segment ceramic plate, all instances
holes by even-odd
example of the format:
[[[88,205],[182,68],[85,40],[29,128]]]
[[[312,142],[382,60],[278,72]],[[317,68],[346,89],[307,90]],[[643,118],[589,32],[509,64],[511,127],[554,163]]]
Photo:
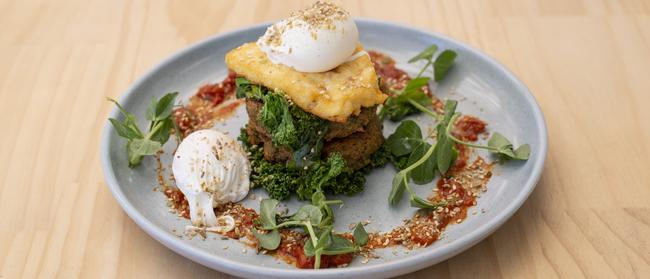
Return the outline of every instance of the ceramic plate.
[[[475,209],[481,213],[469,216],[463,223],[449,226],[441,239],[429,247],[410,251],[389,249],[377,250],[379,257],[364,264],[358,256],[349,267],[339,269],[301,270],[268,256],[257,255],[251,250],[247,253],[241,253],[245,246],[236,241],[210,237],[206,240],[181,238],[177,236],[189,222],[169,212],[164,195],[151,189],[157,185],[154,159],[146,158],[140,167],[128,169],[124,142],[107,123],[101,145],[102,163],[108,187],[124,210],[144,231],[172,250],[198,263],[220,271],[243,277],[288,278],[379,278],[390,277],[418,270],[445,260],[476,244],[499,227],[522,205],[534,188],[542,171],[547,149],[547,136],[543,116],[531,93],[512,73],[482,52],[447,37],[403,26],[372,20],[357,20],[361,43],[368,49],[381,51],[393,57],[401,68],[414,75],[421,65],[406,64],[407,60],[431,44],[436,44],[443,49],[454,49],[458,54],[457,62],[445,79],[435,90],[437,97],[459,100],[458,111],[477,116],[489,123],[489,131],[498,131],[512,140],[515,145],[529,143],[532,150],[530,159],[525,162],[509,162],[495,167],[495,175],[488,184],[488,192],[481,196]],[[152,96],[161,96],[167,92],[178,91],[185,102],[203,84],[221,81],[228,72],[223,58],[226,52],[246,42],[253,41],[263,34],[267,25],[263,24],[213,37],[179,52],[155,67],[137,81],[118,101],[141,119]],[[406,197],[397,207],[389,207],[387,201],[395,171],[391,165],[368,174],[365,192],[351,197],[340,197],[345,203],[344,207],[335,209],[337,231],[347,231],[350,223],[369,219],[368,231],[387,231],[413,215],[415,210],[409,206]],[[218,123],[214,128],[237,136],[239,129],[248,121],[244,106],[240,106],[235,115],[224,122]],[[413,187],[422,195],[430,194],[433,184]],[[414,117],[425,130],[433,124],[427,117]],[[387,120],[384,125],[384,135],[390,135],[396,126]],[[246,206],[258,209],[258,201],[245,199]],[[294,199],[286,204],[295,209],[299,203]],[[254,194],[265,197],[263,189],[255,189]],[[175,146],[171,140],[165,147],[168,152]],[[109,117],[118,117],[118,110],[113,110]],[[170,155],[163,158],[168,165]]]

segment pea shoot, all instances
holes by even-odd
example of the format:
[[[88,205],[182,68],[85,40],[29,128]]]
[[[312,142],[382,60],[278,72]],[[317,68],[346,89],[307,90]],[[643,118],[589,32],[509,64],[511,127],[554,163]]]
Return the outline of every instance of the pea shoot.
[[[442,51],[439,55],[435,56],[438,50],[438,46],[434,44],[430,46],[409,60],[408,63],[413,63],[425,61],[425,65],[421,69],[415,78],[411,79],[403,89],[392,93],[390,97],[386,100],[379,113],[381,119],[387,117],[393,121],[400,121],[405,117],[412,114],[417,113],[416,106],[427,106],[431,104],[431,98],[422,91],[422,87],[427,85],[431,79],[422,75],[429,69],[433,74],[433,79],[437,82],[442,81],[454,64],[455,59],[457,55],[455,51],[449,49]]]
[[[159,99],[153,97],[148,106],[145,114],[145,118],[150,121],[149,126],[149,132],[145,134],[138,126],[136,116],[128,112],[114,99],[108,98],[109,101],[115,103],[121,113],[124,117],[123,121],[113,118],[108,118],[111,123],[119,136],[124,138],[128,141],[126,145],[129,167],[134,167],[139,165],[145,155],[153,155],[161,149],[164,144],[168,141],[172,130],[177,131],[176,124],[172,118],[172,112],[175,98],[179,94],[175,92],[164,95]]]
[[[527,143],[515,149],[512,143],[504,136],[499,133],[493,133],[487,145],[483,145],[466,142],[455,137],[452,133],[453,126],[460,114],[456,112],[457,101],[447,100],[444,105],[444,113],[439,114],[427,108],[432,104],[430,98],[423,93],[421,88],[427,84],[430,79],[422,76],[430,66],[433,67],[433,79],[440,82],[450,69],[457,55],[453,50],[445,50],[434,59],[434,55],[439,48],[433,44],[411,59],[408,62],[426,61],[424,66],[414,79],[410,80],[402,91],[398,92],[388,99],[379,115],[389,116],[391,120],[399,120],[412,113],[423,112],[437,122],[435,129],[436,133],[435,143],[430,143],[425,140],[418,125],[412,120],[402,121],[395,131],[386,141],[386,147],[390,151],[392,163],[400,170],[395,176],[392,183],[392,188],[388,198],[389,204],[394,205],[400,201],[405,191],[409,193],[411,206],[418,208],[434,209],[447,204],[443,202],[433,203],[416,195],[409,185],[410,181],[419,184],[425,184],[434,180],[436,172],[445,177],[458,157],[457,144],[487,150],[497,156],[500,161],[511,160],[528,160],[530,153],[530,147]]]
[[[293,215],[287,216],[279,216],[276,209],[279,202],[277,200],[267,199],[262,200],[260,206],[260,215],[257,221],[257,228],[253,229],[253,233],[262,248],[269,250],[276,250],[279,246],[281,242],[281,236],[278,229],[285,227],[300,227],[309,235],[309,239],[305,244],[303,249],[306,256],[315,256],[314,267],[316,269],[320,268],[322,255],[337,255],[357,252],[368,243],[368,235],[361,223],[357,224],[354,230],[353,235],[354,242],[334,233],[332,230],[334,218],[331,205],[343,204],[341,200],[326,200],[325,195],[320,191],[316,191],[312,197],[311,204],[302,205]]]
[[[463,141],[455,137],[452,133],[453,124],[460,115],[456,111],[457,101],[447,100],[444,106],[444,114],[441,116],[422,106],[413,106],[438,121],[436,128],[436,142],[432,144],[427,143],[423,138],[419,126],[412,120],[406,120],[400,123],[395,132],[387,138],[386,145],[391,152],[393,164],[400,170],[394,177],[391,191],[388,198],[390,205],[398,204],[405,190],[410,194],[410,202],[412,207],[434,209],[447,204],[442,203],[434,204],[415,195],[409,185],[409,179],[418,184],[425,184],[433,181],[436,171],[442,176],[446,175],[458,156],[455,144],[459,144],[487,150],[495,154],[503,161],[511,159],[516,160],[528,160],[530,153],[530,147],[527,143],[515,149],[510,141],[499,133],[494,133],[486,146]]]

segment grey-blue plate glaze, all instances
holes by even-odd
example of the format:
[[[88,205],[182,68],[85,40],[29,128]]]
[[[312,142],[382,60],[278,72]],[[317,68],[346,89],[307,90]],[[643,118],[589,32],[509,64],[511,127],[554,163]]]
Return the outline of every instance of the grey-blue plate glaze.
[[[347,268],[316,270],[300,270],[268,256],[256,255],[254,251],[242,252],[246,247],[237,241],[225,240],[212,236],[205,240],[181,238],[177,236],[189,222],[169,212],[164,195],[151,189],[157,185],[154,159],[146,158],[141,166],[131,170],[127,165],[124,142],[107,123],[102,137],[101,150],[102,164],[108,187],[124,210],[144,231],[172,250],[196,262],[220,271],[243,277],[288,278],[382,278],[395,276],[418,270],[445,260],[476,244],[499,227],[522,205],[534,188],[542,172],[547,149],[547,135],[543,116],[531,93],[515,76],[501,65],[481,52],[447,37],[403,26],[372,20],[357,20],[361,41],[366,49],[382,51],[396,59],[399,66],[413,74],[420,66],[405,63],[409,58],[431,44],[436,44],[443,49],[454,49],[458,54],[457,62],[444,81],[434,89],[439,97],[459,100],[459,111],[477,116],[487,121],[490,132],[498,131],[514,141],[515,145],[529,143],[532,149],[531,158],[525,162],[510,162],[495,167],[495,175],[488,184],[489,190],[479,198],[477,206],[469,211],[485,212],[474,215],[470,214],[463,223],[449,226],[441,239],[429,247],[410,251],[389,248],[376,251],[380,257],[363,264],[359,257]],[[151,96],[162,96],[165,92],[178,91],[185,100],[205,83],[221,81],[228,72],[223,60],[226,52],[246,42],[256,40],[267,27],[263,24],[213,37],[181,51],[156,66],[136,82],[119,100],[124,107],[142,119]],[[405,198],[397,207],[388,207],[387,198],[395,172],[391,165],[368,174],[365,192],[351,197],[341,197],[345,202],[344,207],[335,209],[337,231],[346,232],[350,223],[366,220],[372,221],[366,228],[370,231],[387,231],[415,213]],[[214,128],[238,136],[240,128],[248,121],[242,105],[232,118],[217,124]],[[425,130],[434,123],[425,116],[414,117]],[[430,193],[433,184],[413,187],[423,195]],[[385,136],[393,132],[396,124],[386,121],[384,128]],[[259,201],[247,199],[243,203],[257,210]],[[286,203],[289,208],[295,208],[299,203],[295,199]],[[176,143],[171,141],[165,147],[169,154]],[[261,189],[252,191],[258,196],[266,196]],[[117,110],[113,110],[109,117],[119,117]],[[162,158],[166,164],[170,162],[170,154]],[[478,151],[480,155],[491,158],[488,154]]]

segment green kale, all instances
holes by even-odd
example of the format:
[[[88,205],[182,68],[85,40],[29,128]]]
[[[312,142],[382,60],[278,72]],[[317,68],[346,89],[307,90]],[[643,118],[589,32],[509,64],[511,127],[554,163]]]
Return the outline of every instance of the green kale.
[[[249,150],[251,154],[250,160],[252,169],[250,178],[251,180],[252,187],[260,187],[260,186],[266,190],[271,198],[279,200],[285,200],[301,186],[305,184],[306,182],[299,168],[288,168],[285,164],[269,162],[264,159],[262,150],[259,146],[254,146]]]
[[[309,177],[306,183],[297,189],[297,193],[300,199],[306,199],[310,197],[319,190],[323,189],[326,184],[342,174],[343,170],[346,169],[346,162],[340,154],[333,154],[327,158],[327,161],[315,163],[308,167],[308,175],[304,175]]]
[[[263,97],[268,91],[266,88],[256,85],[252,84],[251,82],[244,78],[238,77],[240,78],[236,78],[236,98],[249,98],[261,101]]]
[[[297,134],[301,135],[299,143],[292,147],[293,153],[293,159],[297,166],[302,166],[306,165],[306,161],[315,161],[320,159],[324,138],[328,128],[328,123],[325,121],[303,110],[297,106],[291,105],[289,111],[293,119],[293,121]]]
[[[300,199],[309,199],[319,188],[328,194],[342,194],[351,195],[362,191],[365,183],[364,171],[353,171],[345,165],[345,160],[338,154],[333,154],[324,161],[314,161],[311,165],[301,168],[291,164],[271,162],[264,159],[262,147],[258,146],[250,146],[245,129],[242,129],[239,139],[243,144],[244,148],[249,152],[249,159],[251,163],[252,171],[250,177],[252,187],[261,187],[266,190],[271,198],[279,200],[284,200],[290,197],[291,193],[297,193]]]
[[[319,159],[323,138],[328,126],[327,121],[321,119],[316,116],[305,111],[294,105],[287,100],[282,92],[269,90],[263,86],[255,85],[244,78],[236,78],[237,98],[248,98],[263,102],[263,106],[258,115],[258,119],[262,124],[271,134],[271,139],[276,146],[281,146],[290,149],[293,153],[293,160],[297,167],[301,167],[307,164],[305,161],[313,161]]]
[[[390,150],[386,144],[384,143],[376,152],[372,154],[370,159],[371,161],[369,165],[365,168],[364,169],[370,170],[376,168],[380,168],[384,166],[389,162],[391,162],[392,157],[391,154]]]
[[[342,194],[349,195],[353,195],[360,192],[364,191],[365,180],[364,171],[353,171],[349,168],[345,168],[340,175],[333,178],[330,182],[323,185],[323,191],[326,193],[336,195]]]
[[[275,92],[270,92],[263,96],[263,106],[258,115],[258,120],[262,123],[266,130],[270,132],[273,143],[278,146],[284,146],[289,147],[292,149],[299,144],[300,139],[300,135],[297,130],[292,116],[290,112],[288,102],[281,93]]]

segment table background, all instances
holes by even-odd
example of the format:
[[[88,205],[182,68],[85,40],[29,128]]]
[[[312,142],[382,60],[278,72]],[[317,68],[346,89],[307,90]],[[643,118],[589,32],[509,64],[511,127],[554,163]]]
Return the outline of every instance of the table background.
[[[502,62],[527,84],[539,102],[547,119],[550,143],[547,163],[539,185],[525,205],[497,232],[469,250],[449,260],[403,278],[552,277],[575,278],[650,277],[650,89],[650,2],[641,0],[618,1],[512,0],[451,1],[354,1],[342,3],[354,15],[402,23],[443,33],[480,49]],[[171,252],[141,231],[122,211],[105,186],[99,160],[99,136],[111,106],[104,97],[118,96],[142,73],[168,55],[210,35],[265,21],[279,19],[310,1],[124,1],[110,0],[22,1],[0,0],[0,122],[3,126],[0,141],[0,278],[38,277],[199,278],[229,278]]]

